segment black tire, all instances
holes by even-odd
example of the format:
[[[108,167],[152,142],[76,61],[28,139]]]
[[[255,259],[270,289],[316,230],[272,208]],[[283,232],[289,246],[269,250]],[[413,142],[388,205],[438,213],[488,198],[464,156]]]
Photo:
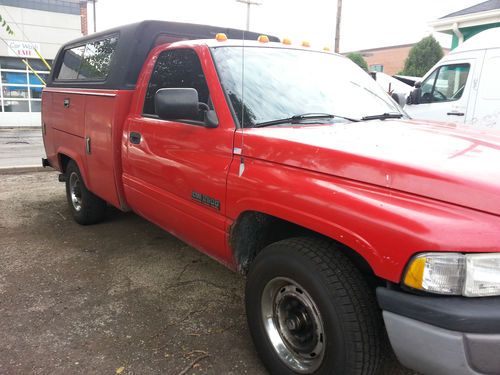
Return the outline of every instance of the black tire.
[[[274,243],[262,250],[251,265],[246,284],[246,311],[251,334],[258,354],[271,374],[288,375],[294,374],[341,375],[367,375],[376,374],[380,365],[384,341],[382,316],[376,302],[374,291],[351,261],[329,241],[312,238],[293,238]],[[297,337],[302,356],[308,356],[314,365],[301,371],[285,363],[271,342],[266,329],[265,320],[278,330],[280,339],[289,349],[294,346],[287,345]],[[312,300],[312,314],[299,313],[298,324],[289,325],[289,318],[294,315],[293,310],[310,311],[300,305],[307,306],[308,298]],[[274,285],[281,282],[286,283],[291,281],[292,287],[278,286],[276,293],[271,292]],[[306,301],[305,303],[293,301],[293,284],[297,286],[295,294]],[[311,341],[317,345],[313,351],[302,350]],[[277,321],[283,316],[287,317],[286,324],[280,325]],[[320,316],[319,324],[310,322],[316,322],[311,316]],[[268,318],[264,319],[264,311],[270,311]],[[287,335],[293,339],[289,341],[283,338]],[[304,358],[298,355],[298,364]],[[275,311],[287,311],[280,315]],[[319,314],[313,314],[317,307]],[[290,353],[298,353],[292,349]],[[317,335],[315,340],[310,338]]]
[[[66,194],[68,203],[74,219],[78,223],[82,225],[88,225],[98,223],[104,219],[107,205],[105,201],[95,195],[87,189],[83,180],[77,164],[72,160],[67,165],[65,174],[66,186]]]

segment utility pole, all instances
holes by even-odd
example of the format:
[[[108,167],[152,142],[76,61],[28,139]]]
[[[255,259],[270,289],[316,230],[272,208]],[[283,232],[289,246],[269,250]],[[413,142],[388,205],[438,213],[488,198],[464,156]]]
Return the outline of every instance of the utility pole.
[[[263,3],[258,1],[252,0],[235,0],[238,2],[243,3],[247,5],[247,15],[246,26],[246,30],[249,31],[250,25],[250,14],[252,4],[257,6],[262,4]]]
[[[336,24],[335,43],[335,49],[334,49],[336,53],[339,53],[340,35],[341,14],[342,10],[342,0],[337,0],[337,9]]]
[[[98,0],[93,0],[93,19],[94,33],[96,33],[96,1]]]

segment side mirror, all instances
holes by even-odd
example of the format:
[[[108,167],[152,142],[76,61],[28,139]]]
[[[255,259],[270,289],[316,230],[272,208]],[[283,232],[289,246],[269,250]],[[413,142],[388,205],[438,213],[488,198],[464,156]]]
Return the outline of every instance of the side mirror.
[[[404,107],[406,100],[405,95],[401,93],[397,93],[393,92],[391,95],[391,96],[395,102],[396,101],[401,107]]]
[[[421,102],[421,89],[419,84],[419,87],[418,87],[411,91],[407,98],[406,104],[414,104],[412,105],[420,104]]]
[[[168,120],[188,120],[199,121],[200,117],[200,110],[204,111],[204,122],[207,127],[212,128],[217,127],[218,121],[215,111],[209,109],[208,105],[199,102],[197,89],[191,88],[164,88],[157,91],[154,98],[155,112],[161,119]]]
[[[197,120],[199,117],[198,102],[198,94],[196,90],[191,88],[164,88],[157,91],[154,98],[155,112],[161,119],[168,120],[176,120],[180,119],[193,120]]]

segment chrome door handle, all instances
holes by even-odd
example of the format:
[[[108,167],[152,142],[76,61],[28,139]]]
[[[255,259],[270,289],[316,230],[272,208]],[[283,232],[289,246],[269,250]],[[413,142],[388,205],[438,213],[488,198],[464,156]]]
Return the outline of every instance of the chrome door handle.
[[[65,98],[63,102],[64,108],[69,108],[70,106],[70,100],[69,98]]]

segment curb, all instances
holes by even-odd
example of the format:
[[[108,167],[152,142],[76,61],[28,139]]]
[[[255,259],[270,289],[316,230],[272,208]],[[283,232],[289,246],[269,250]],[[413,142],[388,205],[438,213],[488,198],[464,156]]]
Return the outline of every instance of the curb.
[[[41,166],[17,166],[13,167],[0,167],[0,175],[11,174],[20,174],[24,173],[41,172],[48,172],[55,171],[51,168],[45,168]]]

